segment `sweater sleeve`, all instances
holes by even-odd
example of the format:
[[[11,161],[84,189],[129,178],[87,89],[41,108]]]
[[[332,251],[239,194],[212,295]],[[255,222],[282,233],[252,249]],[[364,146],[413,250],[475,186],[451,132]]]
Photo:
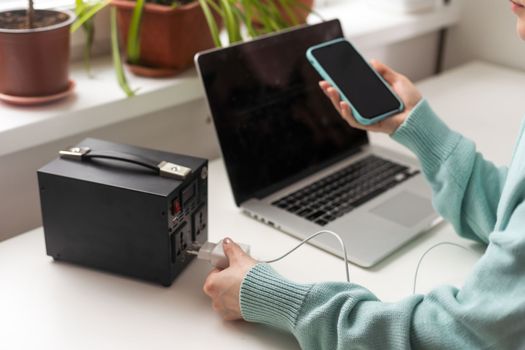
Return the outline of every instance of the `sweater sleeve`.
[[[461,290],[448,286],[439,287],[427,295],[414,295],[396,303],[382,303],[368,290],[355,284],[341,283],[297,284],[286,280],[277,274],[270,266],[263,264],[256,265],[243,280],[240,297],[242,315],[246,320],[275,326],[291,332],[298,340],[303,350],[363,349],[525,349],[525,336],[523,318],[525,314],[525,284],[522,271],[525,264],[525,236],[522,231],[525,226],[525,201],[515,210],[505,231],[490,234],[488,250],[477,264]]]
[[[466,238],[488,243],[489,234],[494,229],[497,215],[497,208],[508,172],[506,167],[498,168],[492,163],[484,159],[482,155],[476,152],[476,148],[474,143],[448,128],[433,112],[427,101],[422,100],[403,124],[391,137],[415,153],[422,165],[423,171],[433,190],[433,204],[437,211],[448,221],[453,225],[457,233]]]

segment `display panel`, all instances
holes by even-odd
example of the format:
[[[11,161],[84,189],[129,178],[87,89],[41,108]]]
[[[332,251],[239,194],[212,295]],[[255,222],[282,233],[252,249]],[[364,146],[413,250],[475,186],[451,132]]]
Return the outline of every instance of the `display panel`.
[[[319,87],[319,77],[305,57],[305,52],[311,46],[343,36],[339,21],[335,20],[305,27],[200,55],[197,60],[228,173],[237,205],[250,198],[263,196],[291,183],[349,155],[368,142],[366,132],[352,128],[342,119]]]

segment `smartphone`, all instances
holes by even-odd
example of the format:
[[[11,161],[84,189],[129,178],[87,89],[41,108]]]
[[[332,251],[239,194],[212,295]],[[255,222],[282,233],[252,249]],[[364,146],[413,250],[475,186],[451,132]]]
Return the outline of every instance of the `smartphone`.
[[[314,68],[318,71],[322,78],[328,82],[339,92],[341,99],[350,105],[353,115],[358,122],[364,125],[371,125],[403,111],[404,105],[400,98],[394,93],[386,81],[371,67],[357,50],[344,37],[314,46],[308,49],[306,54],[307,58]]]

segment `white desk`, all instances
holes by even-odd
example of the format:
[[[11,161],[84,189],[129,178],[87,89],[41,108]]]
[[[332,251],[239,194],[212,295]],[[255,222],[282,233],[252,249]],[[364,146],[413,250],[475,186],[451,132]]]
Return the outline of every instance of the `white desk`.
[[[172,287],[167,288],[64,263],[54,263],[45,253],[42,228],[0,243],[0,349],[19,349],[127,349],[295,349],[299,347],[291,336],[256,325],[240,322],[233,323],[223,322],[211,309],[209,301],[200,289],[209,268],[205,263],[195,262],[176,280]],[[525,87],[525,75],[480,64],[474,64],[420,85],[422,90],[432,101],[445,120],[456,128],[479,137],[482,147],[499,162],[507,161],[520,123],[520,103]],[[472,254],[455,247],[440,247],[429,254],[422,264],[418,292],[424,292],[439,284],[451,283],[459,286],[481,253],[478,246],[456,237],[450,225],[444,224],[417,239],[374,268],[367,270],[350,265],[351,280],[366,286],[386,301],[396,301],[410,294],[416,263],[425,250],[438,242],[450,241],[472,246]],[[295,245],[297,240],[242,215],[234,205],[222,162],[218,160],[210,163],[210,240],[217,240],[226,235],[252,245],[253,253],[260,258],[273,257]],[[274,267],[285,276],[300,281],[344,280],[344,272],[341,260],[307,245]],[[492,113],[495,101],[504,99],[497,117]],[[384,145],[393,145],[389,139],[374,136],[373,140]],[[501,141],[501,147],[494,147],[494,140]],[[480,91],[492,98],[481,98]]]

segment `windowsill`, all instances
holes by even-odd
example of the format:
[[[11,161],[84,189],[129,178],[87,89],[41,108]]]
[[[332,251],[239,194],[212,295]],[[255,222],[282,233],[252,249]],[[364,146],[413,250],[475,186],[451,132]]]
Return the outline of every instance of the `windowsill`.
[[[349,39],[359,48],[373,48],[387,45],[409,39],[451,26],[459,22],[460,16],[460,3],[456,0],[452,0],[449,5],[444,5],[432,11],[410,14],[381,11],[371,5],[368,0],[344,0],[317,10],[324,19],[339,18],[342,24],[344,32]]]
[[[132,87],[140,89],[134,98],[127,98],[118,86],[112,64],[111,59],[107,57],[94,60],[93,65],[93,78],[88,76],[81,62],[73,64],[71,68],[71,78],[76,82],[76,90],[73,96],[54,104],[32,107],[18,107],[0,103],[0,156],[38,145],[141,116],[191,101],[203,96],[202,89],[194,69],[190,70],[172,79],[150,79],[135,77],[129,73],[129,80]]]
[[[127,99],[116,83],[110,57],[95,60],[93,66],[94,78],[88,78],[81,62],[72,64],[71,77],[77,84],[75,95],[61,102],[46,106],[26,108],[15,107],[0,103],[0,156],[12,153],[52,141],[99,128],[186,103],[203,97],[203,91],[194,69],[190,70],[175,78],[167,79],[147,79],[135,77],[129,74],[131,86],[140,89],[136,97]],[[459,19],[459,8],[458,4],[440,8],[432,12],[410,15],[379,13],[365,4],[366,0],[354,0],[336,3],[318,10],[325,19],[339,17],[347,37],[359,47],[364,48],[382,46],[416,37],[457,23]]]

